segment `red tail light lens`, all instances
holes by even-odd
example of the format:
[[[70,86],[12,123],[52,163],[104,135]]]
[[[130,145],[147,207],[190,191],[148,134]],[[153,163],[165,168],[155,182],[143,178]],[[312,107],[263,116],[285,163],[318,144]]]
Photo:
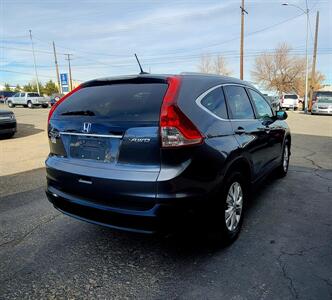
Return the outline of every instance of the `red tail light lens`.
[[[176,101],[178,96],[179,90],[181,83],[180,77],[175,76],[168,78],[168,88],[163,100],[160,116],[160,131],[161,137],[162,147],[178,147],[182,146],[198,144],[202,143],[203,139],[202,135],[196,127],[191,121],[180,109],[177,105]]]
[[[54,112],[58,105],[59,105],[71,95],[82,88],[82,86],[80,85],[74,89],[57,101],[51,108],[49,112],[48,119],[48,123],[49,123],[52,116]]]

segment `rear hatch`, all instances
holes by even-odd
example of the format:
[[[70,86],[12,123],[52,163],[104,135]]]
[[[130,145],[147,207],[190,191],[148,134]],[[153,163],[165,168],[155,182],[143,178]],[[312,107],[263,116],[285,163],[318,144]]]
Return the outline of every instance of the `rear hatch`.
[[[160,152],[159,119],[161,104],[167,88],[167,80],[160,78],[138,78],[118,80],[102,80],[90,82],[84,85],[57,106],[50,120],[48,131],[50,150],[50,155],[47,161],[49,183],[60,190],[78,196],[107,201],[116,195],[127,196],[130,203],[130,197],[155,198],[156,181],[160,171]],[[116,198],[112,203],[116,206]]]
[[[292,106],[298,106],[298,96],[296,95],[284,95],[283,100],[283,104],[284,104]]]

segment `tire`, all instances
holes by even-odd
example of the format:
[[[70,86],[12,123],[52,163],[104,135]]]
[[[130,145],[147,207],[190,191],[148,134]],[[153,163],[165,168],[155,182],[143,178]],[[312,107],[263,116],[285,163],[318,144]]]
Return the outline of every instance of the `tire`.
[[[31,101],[28,101],[27,104],[28,108],[32,109],[34,106]]]
[[[8,102],[7,103],[7,104],[9,108],[13,108],[16,106],[10,101]]]
[[[48,108],[48,104],[42,104],[42,108]]]
[[[286,176],[288,172],[290,155],[290,145],[289,140],[286,139],[286,140],[283,147],[282,158],[280,166],[276,169],[276,175],[280,178],[282,178]],[[285,159],[285,155],[287,155],[286,161]]]
[[[217,195],[215,201],[215,205],[216,209],[214,210],[211,227],[209,231],[209,237],[210,241],[215,242],[219,244],[228,245],[235,241],[239,234],[242,226],[243,221],[245,204],[248,197],[248,182],[246,182],[245,178],[240,171],[232,171],[225,176],[225,181],[220,191]],[[236,191],[240,191],[238,200],[235,203],[231,195],[235,195]]]

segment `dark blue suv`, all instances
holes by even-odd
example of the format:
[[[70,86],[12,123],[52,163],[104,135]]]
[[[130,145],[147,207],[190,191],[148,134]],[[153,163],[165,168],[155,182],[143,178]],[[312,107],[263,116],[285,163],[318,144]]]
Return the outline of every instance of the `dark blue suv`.
[[[50,153],[46,161],[47,173],[47,196],[56,208],[66,214],[82,220],[118,229],[137,232],[150,233],[171,228],[176,224],[184,223],[187,216],[195,216],[196,224],[205,225],[225,241],[233,241],[241,228],[246,200],[251,186],[275,169],[280,176],[286,176],[290,154],[291,136],[285,120],[287,116],[286,112],[274,112],[262,94],[250,84],[234,78],[200,74],[162,75],[141,74],[133,76],[106,78],[86,82],[65,96],[52,107],[49,116],[48,132]]]

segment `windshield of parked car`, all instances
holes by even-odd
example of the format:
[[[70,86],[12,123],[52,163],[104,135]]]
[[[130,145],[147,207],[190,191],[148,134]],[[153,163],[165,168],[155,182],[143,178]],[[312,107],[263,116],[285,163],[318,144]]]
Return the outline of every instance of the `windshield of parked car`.
[[[317,102],[320,103],[332,103],[332,97],[319,97]]]

